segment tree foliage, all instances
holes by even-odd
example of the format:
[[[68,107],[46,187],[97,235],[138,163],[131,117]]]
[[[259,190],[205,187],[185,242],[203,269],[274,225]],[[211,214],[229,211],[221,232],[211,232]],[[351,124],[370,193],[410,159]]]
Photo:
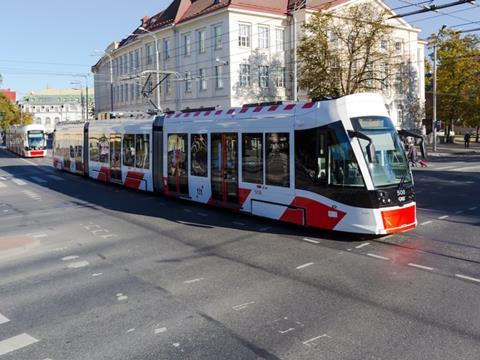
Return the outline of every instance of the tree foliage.
[[[391,37],[392,28],[387,24],[387,19],[390,14],[384,9],[373,3],[369,2],[350,6],[344,9],[341,14],[324,11],[320,11],[314,14],[304,26],[305,34],[298,47],[298,53],[300,66],[299,79],[299,85],[308,91],[309,97],[341,96],[363,91],[369,91],[383,88],[392,72]]]
[[[0,128],[5,129],[9,127],[14,124],[19,123],[20,119],[20,111],[16,105],[8,98],[4,94],[0,93]]]
[[[480,94],[480,39],[476,36],[469,35],[465,36],[452,30],[442,30],[438,35],[432,34],[429,39],[431,47],[436,43],[437,49],[437,119],[440,119],[445,125],[446,133],[450,133],[452,125],[459,124],[475,127],[480,126],[479,100]]]

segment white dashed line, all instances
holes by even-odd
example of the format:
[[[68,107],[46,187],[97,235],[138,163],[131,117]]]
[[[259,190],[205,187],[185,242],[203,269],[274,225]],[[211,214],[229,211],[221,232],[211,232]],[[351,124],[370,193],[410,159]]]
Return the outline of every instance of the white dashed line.
[[[408,267],[409,266],[425,270],[431,270],[429,271],[433,270],[433,268],[421,265],[420,265],[413,263],[408,263]]]
[[[5,177],[1,176],[0,175],[0,180],[4,181],[7,180]]]
[[[120,293],[116,294],[118,302],[119,301],[127,300],[128,298],[128,296],[124,295],[122,294],[124,293]]]
[[[472,281],[480,283],[480,279],[471,277],[464,275],[459,274],[455,274],[456,277],[463,279]]]
[[[20,179],[15,179],[17,178],[11,180],[16,184],[20,186],[22,186],[28,184],[24,181]]]
[[[198,215],[204,217],[208,217],[208,214],[200,212],[199,211]]]
[[[474,206],[476,207],[472,207],[467,210],[472,211],[473,211],[477,209],[479,207]]]
[[[296,267],[296,269],[301,269],[305,268],[314,264],[313,262],[309,262],[311,263],[307,263]]]
[[[195,279],[184,281],[185,284],[189,284],[198,282],[204,280],[204,278],[199,278]]]
[[[303,242],[304,241],[315,244],[319,244],[319,241],[307,238],[303,238]]]
[[[80,262],[75,262],[68,265],[68,268],[72,268],[75,269],[84,267],[89,265],[89,262],[87,261],[78,261]]]
[[[103,273],[96,273],[92,274],[92,277],[97,277],[103,275]]]
[[[42,183],[46,183],[47,181],[41,178],[36,176],[33,176],[30,178],[36,182]]]
[[[251,301],[253,302],[248,302],[243,304],[237,305],[232,307],[233,310],[238,311],[244,309],[250,305],[255,304],[255,302]]]
[[[369,242],[365,242],[367,243],[364,243],[355,247],[355,248],[359,249],[369,245],[371,244]]]
[[[6,323],[10,321],[9,319],[0,313],[0,325]]]
[[[35,234],[31,236],[34,238],[44,238],[48,236],[47,234]]]
[[[373,254],[369,253],[366,254],[369,256],[377,259],[386,260],[390,260],[389,258],[378,255]]]
[[[64,261],[68,261],[73,260],[79,258],[79,256],[73,255],[69,256],[67,256],[62,258],[61,260]]]
[[[426,221],[422,223],[419,224],[422,226],[427,225],[433,222],[429,220],[430,221]]]
[[[154,330],[154,334],[157,334],[162,333],[167,331],[167,328],[165,327],[161,327],[163,328],[157,328]]]
[[[311,339],[307,340],[303,342],[304,345],[308,345],[309,347],[309,343],[313,342],[318,339],[327,337],[328,338],[332,338],[326,334],[324,334],[319,336],[318,336]]]
[[[28,334],[24,333],[2,341],[0,341],[0,356],[14,351],[38,342],[39,341]]]
[[[446,215],[438,217],[439,220],[445,219],[449,217],[449,215]]]

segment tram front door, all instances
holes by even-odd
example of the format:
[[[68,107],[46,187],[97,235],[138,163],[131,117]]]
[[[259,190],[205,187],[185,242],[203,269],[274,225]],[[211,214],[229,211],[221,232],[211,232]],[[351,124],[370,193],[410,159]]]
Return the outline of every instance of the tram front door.
[[[122,183],[121,162],[121,134],[111,134],[109,139],[110,155],[110,178],[112,182]]]
[[[211,173],[212,199],[218,202],[238,204],[238,134],[234,133],[229,133],[215,134],[211,134]]]

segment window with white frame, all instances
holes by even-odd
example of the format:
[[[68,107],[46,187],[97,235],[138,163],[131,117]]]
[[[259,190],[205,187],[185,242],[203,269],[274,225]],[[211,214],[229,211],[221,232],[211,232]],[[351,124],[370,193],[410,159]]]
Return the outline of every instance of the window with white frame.
[[[128,56],[129,60],[128,72],[131,73],[134,67],[134,53],[135,52],[131,51]]]
[[[198,45],[199,53],[204,53],[206,50],[206,31],[204,30],[199,30],[198,33]]]
[[[188,34],[184,34],[183,38],[184,46],[184,55],[187,56],[191,55],[191,37],[190,33]]]
[[[214,39],[214,46],[215,50],[221,49],[222,47],[222,25],[217,25],[213,27]]]
[[[200,90],[203,90],[201,91],[207,90],[207,69],[203,68],[199,70],[199,76],[200,86]]]
[[[275,78],[275,83],[276,87],[283,88],[285,87],[286,77],[286,68],[284,67],[280,67],[276,69]]]
[[[123,63],[124,67],[123,69],[123,73],[126,74],[128,73],[128,54],[126,54],[122,57],[124,58]]]
[[[169,96],[171,93],[171,82],[170,77],[167,77],[165,81],[165,96]]]
[[[224,87],[223,70],[223,65],[217,65],[219,66],[215,66],[215,73],[216,85],[216,89],[221,89]]]
[[[269,46],[269,27],[265,26],[259,26],[258,29],[258,47],[260,48],[267,49]]]
[[[145,48],[146,54],[146,64],[149,65],[153,63],[153,59],[152,44],[146,44]]]
[[[134,70],[138,70],[140,66],[140,56],[139,49],[136,49],[134,52]]]
[[[131,85],[130,83],[130,98],[131,102],[134,102],[136,99],[136,94],[133,82]]]
[[[192,91],[192,75],[191,71],[187,71],[185,74],[185,92],[187,93],[191,93]]]
[[[242,87],[246,87],[250,86],[250,65],[246,64],[240,64],[240,86]]]
[[[168,39],[164,39],[163,42],[163,50],[164,60],[166,60],[170,58],[170,40]]]
[[[259,66],[259,86],[262,88],[266,88],[268,87],[269,71],[269,66],[268,66],[263,65]]]
[[[285,49],[285,30],[282,28],[276,28],[275,33],[276,31],[276,51],[284,51]]]
[[[250,47],[250,39],[251,29],[251,25],[242,23],[240,23],[239,26],[239,46],[242,47]]]
[[[395,49],[397,53],[401,53],[402,51],[402,40],[398,39],[396,40],[395,41]]]

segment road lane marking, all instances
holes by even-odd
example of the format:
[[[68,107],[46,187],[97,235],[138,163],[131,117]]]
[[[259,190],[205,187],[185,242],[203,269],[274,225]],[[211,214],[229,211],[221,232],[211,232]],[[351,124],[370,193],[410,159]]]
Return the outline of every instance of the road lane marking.
[[[128,298],[128,296],[127,296],[122,293],[117,293],[116,296],[117,296],[117,300],[120,301],[127,300]]]
[[[408,267],[409,266],[425,270],[429,270],[432,271],[433,269],[433,268],[417,264],[413,263],[408,263]]]
[[[204,278],[197,278],[195,279],[184,281],[185,284],[189,284],[197,282],[204,280]]]
[[[0,176],[0,180],[4,181],[8,179],[2,176]]]
[[[439,220],[441,220],[445,219],[449,217],[449,215],[446,215],[438,217]]]
[[[67,256],[62,258],[61,260],[64,261],[68,261],[73,260],[79,258],[79,256],[73,255],[69,256]]]
[[[473,211],[477,209],[479,207],[474,206],[476,207],[472,207],[467,210],[472,211]]]
[[[307,238],[303,238],[303,241],[309,242],[310,243],[319,244],[319,241],[318,241],[311,239]]]
[[[47,181],[41,178],[36,176],[33,176],[30,178],[36,182],[43,183],[47,183]]]
[[[77,262],[69,263],[68,268],[74,268],[72,269],[81,268],[89,265],[88,261],[81,261]]]
[[[54,175],[47,175],[47,177],[51,178],[51,179],[60,181],[64,181],[65,180],[61,177]]]
[[[365,242],[367,243],[364,243],[355,247],[355,248],[359,249],[369,245],[371,244],[369,242]]]
[[[444,170],[453,168],[456,166],[443,166],[445,167],[434,168],[434,170]]]
[[[165,327],[160,327],[162,328],[157,328],[154,330],[154,334],[157,334],[162,333],[167,331],[167,328]]]
[[[31,236],[34,238],[44,238],[48,236],[47,234],[35,234]]]
[[[6,323],[10,321],[9,319],[0,313],[0,325]]]
[[[23,180],[14,178],[15,179],[12,179],[13,182],[20,186],[22,186],[28,184],[24,181]]]
[[[198,215],[204,217],[208,217],[208,214],[200,212],[199,211]]]
[[[243,304],[237,305],[232,307],[233,310],[238,311],[244,309],[250,305],[255,304],[255,302],[251,301],[253,302],[248,302]]]
[[[319,336],[318,336],[311,339],[307,340],[303,342],[301,342],[305,345],[309,346],[310,343],[316,341],[314,340],[318,340],[318,339],[327,337],[328,338],[332,338],[326,334],[324,334]]]
[[[480,279],[460,274],[455,274],[456,277],[461,278],[463,279],[472,281],[480,283]]]
[[[28,334],[24,333],[19,335],[18,335],[8,339],[0,341],[0,356],[14,351],[33,344],[39,341]]]
[[[367,254],[368,256],[379,259],[384,260],[391,260],[387,257],[384,257],[379,255],[368,253]]]
[[[103,273],[99,272],[101,273],[96,273],[92,274],[92,277],[97,277],[103,275]]]
[[[309,262],[311,263],[307,263],[296,267],[296,269],[301,269],[305,268],[314,264],[313,262]]]
[[[422,226],[427,225],[433,222],[429,220],[430,221],[426,221],[422,223],[419,224]]]

